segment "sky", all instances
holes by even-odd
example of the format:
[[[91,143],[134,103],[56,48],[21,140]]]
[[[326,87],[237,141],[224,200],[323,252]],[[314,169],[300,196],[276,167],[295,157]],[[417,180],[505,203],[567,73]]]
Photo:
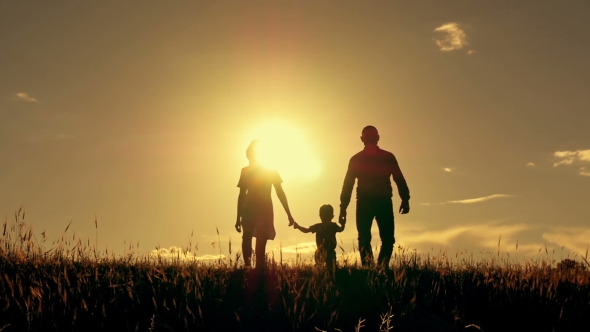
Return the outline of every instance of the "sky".
[[[540,253],[558,259],[586,254],[590,239],[590,110],[590,63],[590,30],[586,23],[589,1],[434,1],[158,1],[64,1],[0,0],[0,212],[10,224],[21,205],[37,237],[44,231],[48,239],[58,239],[71,221],[70,233],[112,253],[125,254],[133,243],[139,253],[176,251],[189,245],[198,259],[227,255],[230,240],[234,252],[239,251],[242,236],[234,230],[240,169],[248,164],[245,151],[251,140],[263,138],[278,147],[277,165],[294,219],[304,227],[319,222],[318,208],[325,203],[338,209],[340,192],[349,158],[363,148],[359,133],[365,125],[375,125],[382,136],[378,146],[395,154],[411,191],[410,214],[395,216],[396,250],[462,257],[498,252],[502,255],[533,257]],[[311,254],[315,237],[287,227],[287,217],[273,191],[276,238],[267,245],[267,252]],[[354,195],[346,229],[336,237],[351,258],[356,237]],[[372,246],[381,245],[374,223]],[[394,185],[394,206],[401,204]]]

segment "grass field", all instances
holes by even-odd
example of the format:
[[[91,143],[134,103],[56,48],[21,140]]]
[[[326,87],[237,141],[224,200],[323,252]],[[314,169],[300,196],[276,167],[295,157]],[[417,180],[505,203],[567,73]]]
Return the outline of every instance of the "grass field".
[[[19,210],[13,223],[4,222],[0,245],[0,331],[317,331],[590,331],[590,273],[583,264],[559,268],[545,260],[514,264],[497,259],[452,262],[448,257],[418,255],[397,251],[393,260],[393,273],[385,273],[372,269],[364,269],[352,263],[341,264],[333,275],[302,262],[283,264],[270,259],[268,269],[262,272],[244,269],[234,258],[210,263],[180,259],[160,259],[131,253],[124,257],[115,257],[106,253],[97,253],[89,242],[84,243],[79,239],[66,240],[65,234],[48,249],[43,248],[43,239],[39,242],[24,221],[24,214]]]

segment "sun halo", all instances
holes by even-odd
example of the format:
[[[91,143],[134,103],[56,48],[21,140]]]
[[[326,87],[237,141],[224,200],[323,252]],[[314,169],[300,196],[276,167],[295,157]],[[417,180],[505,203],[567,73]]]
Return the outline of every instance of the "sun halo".
[[[311,179],[316,178],[319,174],[321,169],[320,164],[313,154],[302,131],[293,125],[280,121],[274,121],[261,124],[249,135],[250,139],[248,144],[253,140],[258,140],[259,144],[259,161],[263,166],[277,170],[283,179]]]

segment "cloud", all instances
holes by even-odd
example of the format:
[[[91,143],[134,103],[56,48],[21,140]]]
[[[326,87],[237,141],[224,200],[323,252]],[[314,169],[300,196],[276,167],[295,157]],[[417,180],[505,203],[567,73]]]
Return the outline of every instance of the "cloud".
[[[453,203],[466,204],[477,203],[497,198],[500,198],[513,197],[513,195],[503,194],[495,194],[487,196],[476,198],[469,199],[457,200],[450,201],[447,203]]]
[[[441,246],[451,254],[457,251],[473,254],[477,256],[499,252],[504,253],[508,252],[512,256],[517,255],[534,255],[539,253],[539,249],[545,245],[541,239],[530,238],[530,231],[538,227],[524,223],[514,223],[508,218],[488,221],[475,224],[451,226],[445,229],[433,229],[425,226],[421,223],[400,223],[396,230],[396,237],[397,243],[400,247],[411,250],[415,249],[423,253],[433,249],[437,246]]]
[[[204,255],[198,256],[191,252],[187,251],[180,247],[174,246],[168,248],[160,248],[150,251],[149,256],[153,258],[175,259],[186,260],[193,260],[200,261],[226,259],[225,255],[221,254],[217,255]]]
[[[590,161],[590,149],[586,149],[588,150],[578,150],[578,158],[583,161]]]
[[[454,168],[447,168],[449,167],[442,169],[446,172],[452,172]]]
[[[573,163],[574,159],[573,157],[567,157],[567,158],[555,163],[554,162],[554,167],[555,167],[562,165],[571,165]]]
[[[438,46],[440,51],[447,52],[462,49],[469,44],[466,39],[467,37],[466,33],[460,28],[458,23],[454,22],[450,22],[442,25],[434,29],[434,32],[439,33],[438,38],[434,38],[434,43]],[[470,50],[467,54],[472,54],[476,51]]]
[[[39,102],[37,99],[30,96],[26,93],[22,92],[20,92],[16,94],[16,97],[21,100],[29,102]]]
[[[417,205],[428,206],[435,205],[456,204],[469,204],[482,202],[493,199],[498,198],[503,198],[514,197],[513,195],[505,194],[494,194],[488,196],[468,199],[458,200],[453,200],[445,202],[431,203],[420,203]]]
[[[586,162],[590,162],[590,149],[585,150],[565,151],[556,151],[553,156],[561,160],[554,163],[553,167],[557,167],[563,165],[572,165],[576,161]],[[586,176],[590,177],[590,172],[583,165],[579,170],[578,174],[582,176]]]
[[[553,156],[561,160],[555,163],[554,162],[554,167],[562,165],[569,165],[573,164],[575,160],[582,161],[590,161],[590,149],[585,150],[565,151],[556,151]]]
[[[468,55],[472,55],[478,52],[474,50],[468,50],[467,53]]]
[[[471,237],[484,237],[488,239],[481,244],[490,247],[497,247],[499,238],[495,237],[501,235],[506,239],[514,237],[518,233],[531,229],[532,227],[524,223],[500,225],[498,220],[485,223],[476,225],[461,225],[443,230],[426,230],[424,229],[404,234],[404,242],[419,243],[426,242],[447,245],[455,242],[456,238],[461,235],[465,235]],[[495,235],[489,238],[490,233]]]
[[[532,162],[530,162],[525,165],[531,167],[537,166],[536,165],[536,164]]]
[[[584,256],[590,244],[590,228],[586,227],[554,227],[550,231],[543,233],[542,238],[556,245],[560,246]]]
[[[277,250],[282,249],[283,253],[301,253],[299,254],[311,253],[315,252],[317,248],[316,242],[305,242],[301,243],[298,243],[294,245],[284,247],[280,248],[275,248],[275,250]]]

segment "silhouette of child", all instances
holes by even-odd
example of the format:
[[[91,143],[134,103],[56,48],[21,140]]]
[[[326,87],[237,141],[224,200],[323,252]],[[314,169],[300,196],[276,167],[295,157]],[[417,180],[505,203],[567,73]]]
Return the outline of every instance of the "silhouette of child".
[[[336,254],[335,249],[337,244],[336,239],[336,233],[344,231],[346,220],[344,219],[341,220],[341,226],[331,221],[334,216],[334,210],[332,206],[328,204],[320,206],[319,215],[322,222],[313,225],[308,228],[302,227],[298,223],[294,222],[294,228],[299,230],[304,233],[316,233],[316,243],[318,248],[315,253],[315,259],[316,265],[321,265],[325,264],[328,268],[335,268],[336,264]]]

